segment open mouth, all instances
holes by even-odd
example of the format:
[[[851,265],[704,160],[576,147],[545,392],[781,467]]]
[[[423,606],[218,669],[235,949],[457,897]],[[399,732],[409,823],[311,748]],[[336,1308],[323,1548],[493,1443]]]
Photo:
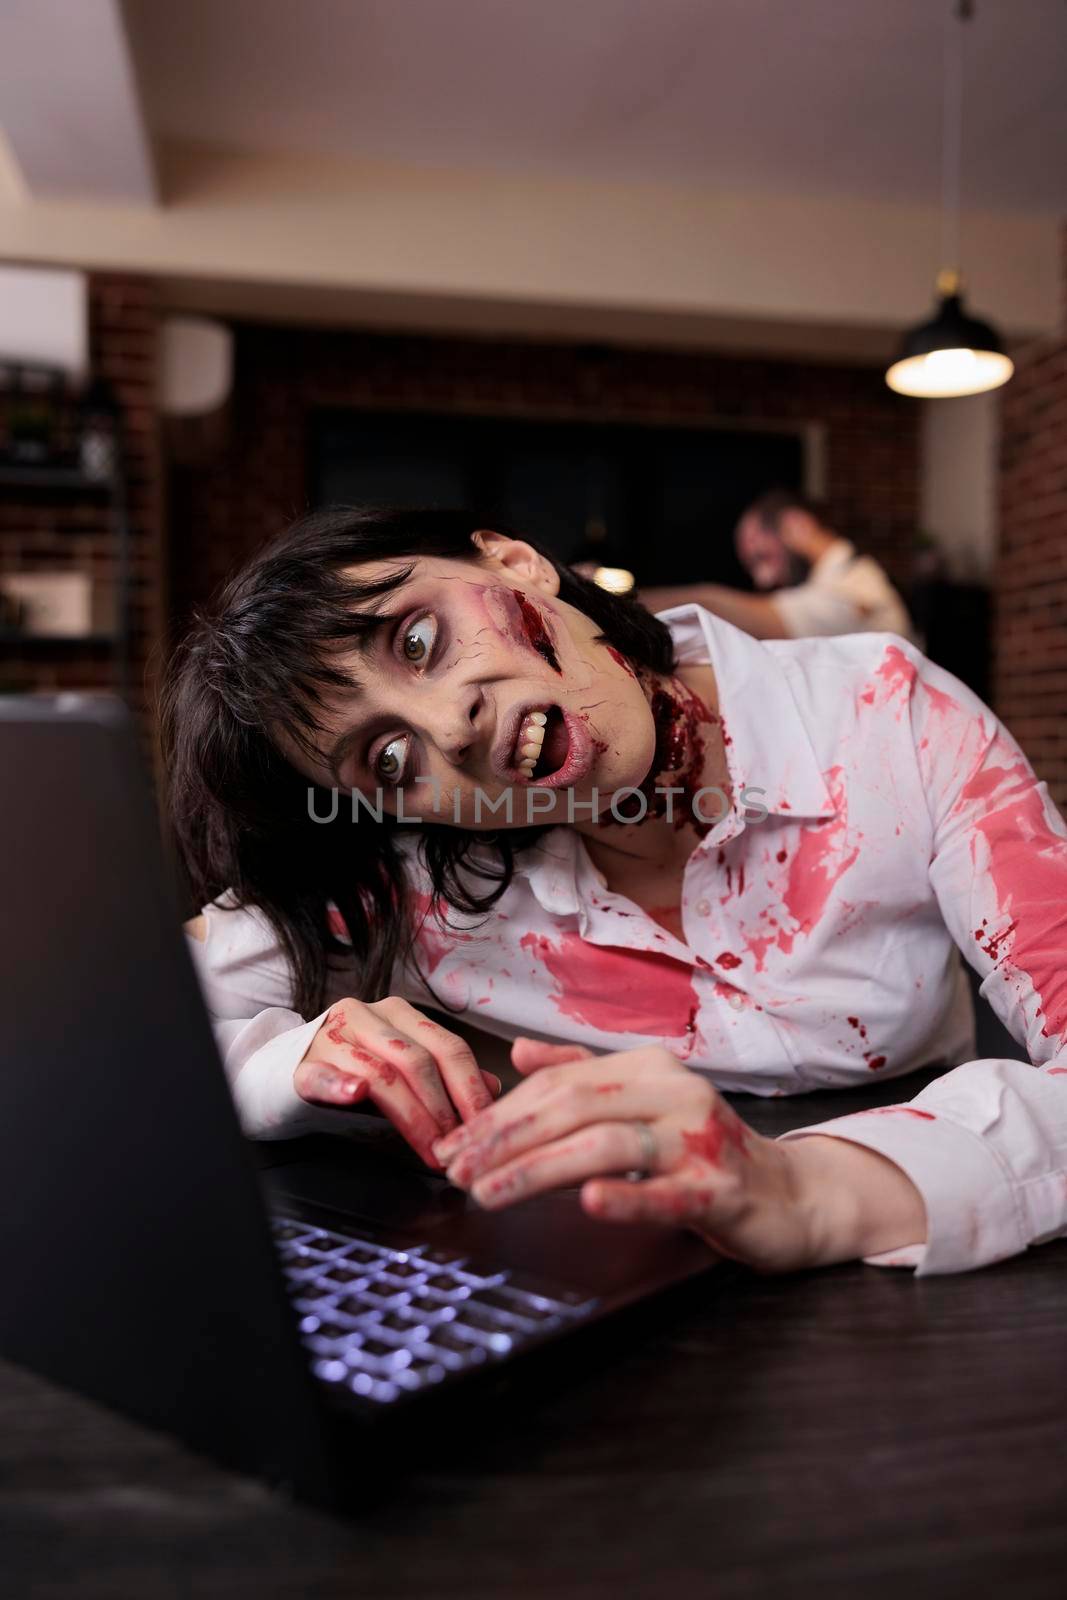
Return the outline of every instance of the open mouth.
[[[570,752],[570,735],[561,709],[555,705],[528,713],[521,724],[512,757],[515,770],[528,781],[535,782],[552,776],[563,768]]]

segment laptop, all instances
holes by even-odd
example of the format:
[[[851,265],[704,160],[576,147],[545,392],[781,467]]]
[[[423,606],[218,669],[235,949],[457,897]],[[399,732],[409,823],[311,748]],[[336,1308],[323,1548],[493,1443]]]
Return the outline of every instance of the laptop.
[[[693,1235],[644,1226],[608,1227],[584,1216],[575,1191],[553,1193],[492,1214],[425,1168],[383,1121],[352,1120],[365,1135],[252,1145],[240,1131],[180,922],[174,889],[131,718],[115,700],[69,695],[0,699],[0,836],[4,840],[0,1124],[0,1354],[183,1439],[190,1447],[324,1505],[344,1505],[352,1494],[352,1462],[368,1459],[353,1433],[400,1438],[403,1424],[423,1428],[443,1404],[467,1405],[477,1385],[513,1373],[612,1314],[705,1271],[718,1258]]]

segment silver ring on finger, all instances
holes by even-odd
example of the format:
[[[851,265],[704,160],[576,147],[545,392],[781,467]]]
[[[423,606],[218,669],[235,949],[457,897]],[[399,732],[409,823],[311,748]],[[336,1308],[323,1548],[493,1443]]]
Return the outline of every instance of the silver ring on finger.
[[[630,1125],[639,1142],[639,1165],[627,1171],[625,1175],[629,1182],[638,1182],[644,1180],[655,1170],[658,1159],[658,1144],[652,1128],[645,1121],[633,1121]]]

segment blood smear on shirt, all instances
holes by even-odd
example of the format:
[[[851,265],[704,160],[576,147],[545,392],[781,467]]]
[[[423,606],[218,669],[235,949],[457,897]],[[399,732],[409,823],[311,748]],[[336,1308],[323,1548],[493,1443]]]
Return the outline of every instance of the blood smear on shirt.
[[[1037,997],[1045,1038],[1067,1036],[1067,967],[1063,953],[1067,943],[1067,841],[1050,827],[1041,796],[1024,762],[1008,768],[1000,769],[1006,792],[996,800],[990,790],[991,768],[981,771],[962,792],[961,799],[984,798],[997,808],[976,820],[975,833],[985,840],[988,851],[987,870],[994,886],[1000,914],[1015,921],[1009,948],[997,954],[1029,979]],[[1023,785],[1022,792],[1013,791],[1013,784]],[[981,866],[971,849],[976,868]]]
[[[839,813],[834,819],[804,829],[789,869],[783,900],[786,908],[797,924],[800,932],[809,932],[820,920],[830,893],[840,878],[855,862],[859,854],[859,844],[844,854],[847,835],[847,805],[841,767],[834,767],[824,774],[825,782]]]
[[[433,974],[443,959],[450,954],[458,944],[467,944],[475,941],[475,935],[447,926],[447,908],[445,908],[445,926],[438,917],[436,908],[437,904],[429,895],[417,891],[412,898],[417,917],[415,942],[419,958],[424,962],[428,974]]]
[[[609,1033],[626,1033],[681,1038],[693,1034],[699,1002],[692,983],[690,967],[660,953],[592,945],[573,933],[562,933],[559,945],[540,935],[529,933],[522,938],[521,946],[546,967],[559,988],[552,1001],[563,1015]]]

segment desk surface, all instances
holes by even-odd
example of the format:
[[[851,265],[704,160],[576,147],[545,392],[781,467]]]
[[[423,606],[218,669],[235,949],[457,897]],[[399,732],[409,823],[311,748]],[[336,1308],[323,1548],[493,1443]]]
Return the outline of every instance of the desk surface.
[[[288,1504],[253,1483],[224,1474],[161,1438],[10,1366],[0,1365],[0,1580],[10,1600],[155,1600],[156,1596],[235,1600],[340,1596],[536,1600],[692,1596],[969,1596],[1063,1596],[1067,1580],[1067,1430],[1062,1413],[1067,1363],[1067,1243],[1056,1242],[1021,1259],[969,1276],[915,1282],[911,1274],[854,1266],[767,1280],[727,1267],[612,1332],[558,1384],[524,1408],[435,1443],[432,1453],[365,1519],[345,1524]],[[742,1113],[768,1134],[901,1094],[888,1084],[875,1094],[739,1103]]]

